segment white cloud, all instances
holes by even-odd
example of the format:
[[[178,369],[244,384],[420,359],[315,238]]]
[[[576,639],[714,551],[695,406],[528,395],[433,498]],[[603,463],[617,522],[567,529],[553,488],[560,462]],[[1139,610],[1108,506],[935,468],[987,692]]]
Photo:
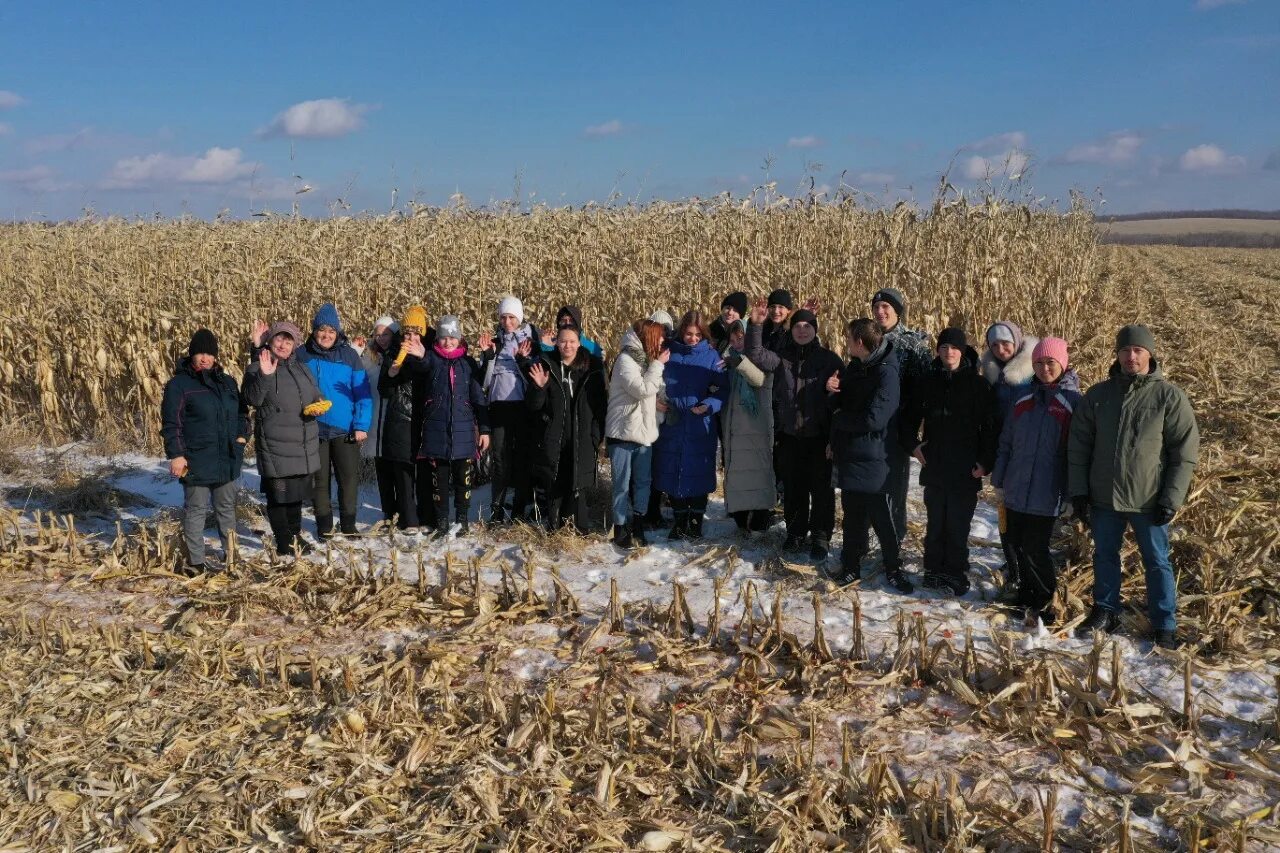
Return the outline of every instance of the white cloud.
[[[1069,149],[1063,157],[1063,162],[1079,164],[1088,163],[1113,165],[1127,163],[1133,160],[1144,141],[1140,134],[1130,131],[1118,131],[1107,135],[1104,139],[1095,142],[1079,145]]]
[[[990,157],[972,156],[965,161],[963,167],[964,177],[970,180],[983,180],[1003,176],[1016,179],[1022,175],[1030,161],[1029,157],[1026,153],[1016,150],[1009,150],[1000,155]]]
[[[986,137],[969,143],[963,147],[968,150],[981,151],[1006,151],[1010,149],[1020,149],[1025,147],[1027,142],[1027,134],[1022,131],[1012,131]]]
[[[889,173],[875,172],[863,172],[856,175],[856,179],[860,184],[869,185],[889,185],[894,182],[895,176]]]
[[[37,165],[23,169],[0,171],[0,183],[11,185],[26,192],[34,193],[55,192],[70,188],[71,184],[58,180],[56,172],[50,167],[43,165]]]
[[[0,136],[6,136],[12,134],[13,130],[12,126],[8,124],[4,123],[0,123]]]
[[[277,115],[269,125],[259,131],[259,136],[280,136],[296,138],[335,138],[354,132],[363,126],[363,115],[370,109],[369,105],[349,103],[347,99],[328,98],[302,102],[291,106]]]
[[[624,131],[624,126],[620,120],[616,118],[599,124],[587,126],[584,130],[584,135],[591,137],[596,137],[615,136],[620,134]]]
[[[816,136],[812,135],[806,135],[797,137],[790,137],[787,142],[787,147],[792,148],[815,148],[819,147],[823,144],[823,140]]]
[[[25,103],[25,99],[11,91],[4,90],[0,90],[0,109],[12,109]]]
[[[1241,4],[1249,0],[1196,0],[1195,9],[1202,11],[1210,10],[1224,6]]]
[[[207,185],[226,184],[248,177],[259,167],[257,163],[241,161],[242,153],[239,148],[228,149],[213,147],[201,156],[180,156],[163,153],[156,153],[141,157],[127,158],[117,161],[101,184],[103,189],[129,189],[175,184],[202,184]]]
[[[1245,157],[1238,155],[1230,155],[1217,145],[1209,144],[1202,144],[1189,149],[1180,156],[1179,165],[1182,171],[1187,172],[1210,173],[1227,173],[1241,171],[1245,165]]]

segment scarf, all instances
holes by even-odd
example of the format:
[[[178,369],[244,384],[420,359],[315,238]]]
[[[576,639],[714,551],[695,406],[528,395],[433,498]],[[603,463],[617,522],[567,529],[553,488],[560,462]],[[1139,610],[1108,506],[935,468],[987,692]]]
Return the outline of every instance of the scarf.
[[[750,416],[754,417],[758,414],[759,408],[757,398],[754,390],[746,379],[739,374],[736,378],[739,400],[741,406]]]

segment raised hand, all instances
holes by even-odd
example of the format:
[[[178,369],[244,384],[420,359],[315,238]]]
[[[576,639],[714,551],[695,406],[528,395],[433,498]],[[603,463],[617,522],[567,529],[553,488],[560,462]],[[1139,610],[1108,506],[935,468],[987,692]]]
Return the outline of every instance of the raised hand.
[[[265,342],[265,337],[269,327],[267,323],[260,319],[255,319],[252,324],[251,339],[255,346],[262,346]]]
[[[763,325],[767,316],[767,299],[760,297],[755,300],[751,308],[749,316],[751,324],[758,325]]]
[[[266,347],[259,352],[258,358],[258,362],[260,369],[262,375],[267,376],[273,375],[277,368],[277,363],[275,355]]]
[[[529,370],[530,377],[535,384],[540,388],[544,388],[549,380],[549,372],[545,366],[540,362],[532,365]]]
[[[520,357],[527,358],[532,354],[533,345],[532,340],[527,339],[520,342],[517,348],[517,353]],[[549,336],[544,334],[543,339],[547,340]]]
[[[554,344],[555,337],[551,331],[543,331],[541,334],[541,341],[544,345],[549,346],[555,345]]]
[[[422,358],[426,352],[425,347],[420,339],[402,344],[404,351],[417,358]]]
[[[669,362],[671,356],[671,352],[669,349],[663,348],[658,355],[656,359],[659,362],[665,365]]]
[[[803,302],[802,309],[810,311],[816,315],[820,313],[822,306],[821,301],[815,297],[812,297]]]
[[[480,333],[478,337],[478,348],[483,351],[487,351],[495,348],[493,334],[486,330]]]

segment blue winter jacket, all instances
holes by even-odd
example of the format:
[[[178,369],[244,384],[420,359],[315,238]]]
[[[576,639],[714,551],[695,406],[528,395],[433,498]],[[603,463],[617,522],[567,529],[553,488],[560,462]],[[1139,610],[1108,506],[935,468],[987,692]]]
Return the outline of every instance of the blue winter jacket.
[[[1054,517],[1060,513],[1067,498],[1067,441],[1073,414],[1082,399],[1077,373],[1069,368],[1055,385],[1047,386],[1035,379],[1029,392],[1015,402],[1001,430],[996,463],[992,473],[992,486],[1004,489],[1004,503],[1007,508],[1030,515]]]
[[[664,417],[655,446],[653,487],[675,498],[685,498],[706,495],[715,490],[718,435],[716,418],[726,397],[729,383],[719,355],[710,343],[704,339],[692,347],[674,339],[669,344],[671,356],[663,371],[666,398],[669,410]],[[692,414],[691,409],[701,404],[708,405],[708,411],[702,415]]]
[[[425,375],[427,397],[423,406],[423,431],[418,453],[418,459],[468,459],[477,456],[477,436],[490,434],[486,398],[480,382],[482,374],[478,366],[466,352],[465,346],[455,355],[447,355],[437,346],[428,350],[423,358],[407,357],[403,369]]]
[[[323,398],[332,401],[332,407],[317,419],[319,427],[319,438],[323,441],[346,436],[356,431],[368,432],[371,423],[373,406],[370,384],[359,355],[341,332],[338,339],[329,349],[321,348],[312,335],[298,352],[299,362],[307,366],[315,378]]]

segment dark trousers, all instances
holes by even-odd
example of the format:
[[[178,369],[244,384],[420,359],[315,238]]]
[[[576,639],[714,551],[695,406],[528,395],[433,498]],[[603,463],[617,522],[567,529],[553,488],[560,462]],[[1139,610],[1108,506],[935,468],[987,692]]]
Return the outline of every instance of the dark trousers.
[[[319,441],[320,470],[313,477],[313,501],[317,530],[320,535],[328,535],[333,529],[333,512],[331,502],[332,476],[336,475],[339,494],[339,506],[341,529],[343,533],[354,533],[358,498],[360,459],[359,445],[345,436]]]
[[[524,401],[500,401],[489,404],[488,410],[491,427],[489,452],[492,466],[491,483],[491,506],[496,507],[504,506],[507,489],[513,489],[512,515],[520,517],[532,499],[532,489],[528,472],[530,426],[529,413]]]
[[[1004,540],[1012,554],[1011,566],[1016,560],[1016,575],[1019,579],[1019,603],[1026,607],[1042,609],[1051,602],[1056,590],[1056,572],[1050,550],[1050,541],[1056,518],[1049,516],[1040,516],[1017,512],[1006,508],[1006,530]]]
[[[274,503],[268,500],[265,512],[275,540],[277,555],[291,555],[295,553],[294,544],[301,536],[302,503]]]
[[[842,533],[844,541],[841,556],[842,567],[856,570],[860,568],[861,559],[869,552],[868,528],[874,528],[880,547],[886,572],[900,569],[901,564],[899,543],[892,516],[892,496],[884,493],[862,493],[841,489],[841,500],[843,511]]]
[[[887,457],[889,471],[886,483],[893,525],[900,546],[905,539],[907,532],[907,495],[910,483],[911,457],[894,442],[889,442]]]
[[[455,460],[436,459],[430,460],[436,519],[438,525],[442,527],[447,523],[450,493],[454,501],[454,517],[457,522],[467,522],[471,500],[471,488],[472,460],[468,458]]]
[[[435,480],[433,460],[418,460],[415,464],[415,499],[418,522],[420,526],[433,528],[437,526],[437,517],[435,497]]]
[[[416,474],[415,463],[394,461],[378,458],[375,463],[382,508],[385,517],[388,521],[394,516],[398,516],[397,527],[403,529],[417,527],[420,523],[415,492]]]
[[[767,529],[772,510],[768,509],[758,509],[754,510],[742,510],[733,512],[731,516],[740,530],[747,531],[762,531]]]
[[[678,498],[668,496],[668,500],[674,511],[678,512],[685,512],[695,514],[705,514],[708,504],[708,495],[697,495],[692,497]]]
[[[802,537],[811,533],[817,538],[829,540],[834,529],[835,499],[832,483],[832,462],[826,457],[827,436],[808,437],[804,438],[782,435],[779,444],[783,460],[784,516],[788,536]]]
[[[968,570],[968,537],[977,501],[977,492],[971,489],[950,489],[934,486],[926,486],[923,491],[927,517],[923,564],[925,574],[954,578],[964,578]]]
[[[550,529],[558,529],[571,519],[579,532],[586,532],[589,527],[589,515],[586,499],[586,491],[575,487],[576,474],[573,442],[568,439],[561,448],[558,466],[552,479],[548,480],[545,473],[536,479],[535,488],[539,508],[543,522]]]

